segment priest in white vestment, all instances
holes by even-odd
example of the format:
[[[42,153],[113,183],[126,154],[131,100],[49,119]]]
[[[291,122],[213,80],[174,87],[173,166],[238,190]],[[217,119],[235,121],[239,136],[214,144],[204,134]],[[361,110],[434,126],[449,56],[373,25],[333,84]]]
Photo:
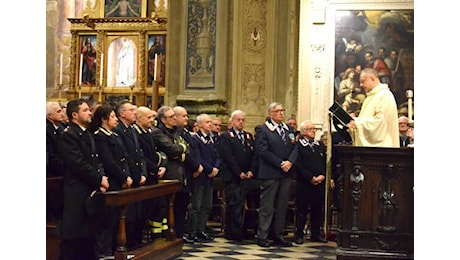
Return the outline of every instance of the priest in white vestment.
[[[358,117],[354,117],[352,121],[348,124],[350,134],[353,140],[353,146],[360,146],[383,147],[399,147],[398,115],[397,106],[395,99],[387,84],[381,83],[375,70],[369,68],[361,71],[360,78],[360,85],[366,93],[366,97],[363,103]]]

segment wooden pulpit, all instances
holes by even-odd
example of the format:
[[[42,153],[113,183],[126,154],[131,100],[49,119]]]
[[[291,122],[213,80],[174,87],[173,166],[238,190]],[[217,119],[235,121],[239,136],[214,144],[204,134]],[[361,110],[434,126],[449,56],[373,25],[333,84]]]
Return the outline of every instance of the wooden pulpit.
[[[338,156],[339,163],[333,166],[339,175],[337,186],[339,190],[339,199],[340,211],[338,212],[337,259],[414,259],[414,150],[410,148],[391,148],[346,146],[336,145],[334,156]]]

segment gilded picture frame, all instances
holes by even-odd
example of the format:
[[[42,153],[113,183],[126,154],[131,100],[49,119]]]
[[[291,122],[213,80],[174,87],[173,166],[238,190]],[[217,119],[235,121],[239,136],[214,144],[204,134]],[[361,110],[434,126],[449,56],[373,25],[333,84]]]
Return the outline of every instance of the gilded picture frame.
[[[366,67],[372,67],[378,71],[382,83],[388,84],[395,97],[401,115],[407,113],[407,105],[406,90],[414,90],[414,9],[387,9],[383,10],[363,9],[351,9],[349,10],[335,10],[335,54],[334,77],[334,99],[347,111],[359,114],[361,107],[366,95],[359,85],[359,72]]]
[[[109,18],[131,18],[146,17],[147,4],[147,0],[100,0],[103,5],[101,12],[102,17]]]
[[[159,83],[160,86],[165,86],[166,56],[166,33],[162,34],[149,34],[147,38],[147,52],[146,56],[147,66],[147,85],[151,87],[155,78]],[[155,55],[157,58],[157,70],[155,70]],[[156,79],[155,76],[155,71],[156,73]]]
[[[77,64],[78,67],[77,72],[78,78],[76,82],[80,86],[87,86],[91,87],[96,85],[96,72],[98,68],[97,57],[97,36],[94,34],[83,34],[79,36],[79,44]]]

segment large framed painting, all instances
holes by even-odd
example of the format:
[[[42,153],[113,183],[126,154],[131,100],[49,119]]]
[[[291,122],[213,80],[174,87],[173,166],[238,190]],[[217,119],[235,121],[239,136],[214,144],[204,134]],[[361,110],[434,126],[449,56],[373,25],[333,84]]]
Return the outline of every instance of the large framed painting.
[[[97,42],[97,35],[80,35],[79,40],[79,54],[78,67],[79,65],[78,75],[79,77],[77,82],[79,86],[94,86],[96,83],[96,70],[97,64],[96,60],[97,54],[96,50]]]
[[[407,90],[414,90],[414,9],[409,10],[335,10],[335,55],[334,78],[334,99],[347,111],[359,114],[363,102],[366,96],[359,84],[359,75],[361,70],[367,67],[371,67],[377,70],[381,82],[388,84],[395,97],[398,107],[399,113],[407,115],[407,99],[406,94]]]
[[[135,18],[136,17],[146,17],[146,0],[102,0],[104,5],[103,12],[104,17],[108,18],[113,17]]]
[[[137,67],[138,69],[138,39],[137,35],[108,35],[107,40],[109,41],[107,55],[108,56],[107,63],[107,87],[132,87],[136,85],[138,75]]]

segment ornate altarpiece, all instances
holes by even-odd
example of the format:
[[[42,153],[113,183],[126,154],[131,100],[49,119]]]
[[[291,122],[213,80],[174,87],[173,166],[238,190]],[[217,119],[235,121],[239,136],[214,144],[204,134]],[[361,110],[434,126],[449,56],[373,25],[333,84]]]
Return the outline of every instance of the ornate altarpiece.
[[[90,14],[85,13],[82,18],[68,18],[71,24],[71,54],[69,87],[66,92],[68,100],[79,97],[90,98],[104,103],[127,98],[137,105],[144,105],[150,107],[158,107],[158,102],[165,94],[164,65],[160,59],[166,55],[157,55],[158,61],[150,62],[157,67],[150,71],[156,71],[158,78],[153,79],[153,75],[149,76],[149,51],[152,38],[166,39],[167,19],[159,17],[153,12],[152,17],[116,18],[91,18]],[[88,82],[82,80],[83,64],[82,44],[86,38],[95,38],[95,46],[96,53],[93,58],[93,80]],[[101,12],[95,9],[93,14],[97,15]],[[122,76],[123,71],[127,72],[128,76]],[[128,62],[121,60],[129,58]]]

